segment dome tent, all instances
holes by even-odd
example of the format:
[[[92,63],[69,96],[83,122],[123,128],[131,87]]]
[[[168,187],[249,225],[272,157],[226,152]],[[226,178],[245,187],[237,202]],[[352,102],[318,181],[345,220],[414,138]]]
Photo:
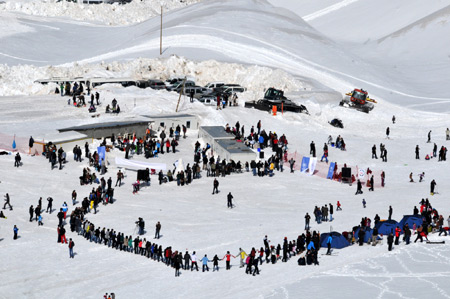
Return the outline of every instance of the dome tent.
[[[402,230],[403,232],[403,227],[407,224],[408,224],[410,229],[412,229],[414,224],[416,224],[417,229],[421,224],[422,226],[423,221],[422,217],[419,215],[404,215],[402,219],[399,223],[399,226]]]
[[[391,232],[394,233],[397,226],[399,226],[398,222],[394,220],[381,220],[383,221],[379,221],[375,227],[378,229],[378,233],[384,235],[389,235]]]
[[[346,240],[347,239],[338,232],[331,232],[329,233],[325,233],[321,234],[320,239],[321,248],[322,247],[327,247],[327,241],[329,236],[331,235],[332,237],[332,241],[331,246],[332,248],[341,249],[350,245],[350,243]]]

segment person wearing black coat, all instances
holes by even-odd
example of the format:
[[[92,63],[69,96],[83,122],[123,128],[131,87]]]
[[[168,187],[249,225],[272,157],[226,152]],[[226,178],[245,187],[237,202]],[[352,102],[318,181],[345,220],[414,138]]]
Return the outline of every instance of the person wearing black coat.
[[[216,193],[216,194],[218,193],[218,189],[219,183],[217,179],[214,179],[213,186],[213,190],[212,194]]]
[[[360,180],[358,178],[357,183],[357,190],[355,194],[355,195],[364,193],[362,191],[362,184]]]
[[[394,241],[394,237],[392,233],[391,232],[387,238],[388,246],[388,250],[390,251],[392,250],[392,246]]]

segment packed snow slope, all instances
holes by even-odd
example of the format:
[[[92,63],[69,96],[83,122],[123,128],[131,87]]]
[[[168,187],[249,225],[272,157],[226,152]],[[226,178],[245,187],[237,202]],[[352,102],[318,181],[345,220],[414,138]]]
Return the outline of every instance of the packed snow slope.
[[[264,0],[241,0],[239,1],[207,1],[169,12],[164,19],[163,56],[178,54],[195,60],[214,59],[224,61],[263,65],[282,69],[296,75],[312,78],[338,91],[343,93],[357,86],[367,89],[378,99],[385,100],[405,106],[426,105],[419,108],[441,112],[450,111],[448,92],[443,85],[446,69],[442,70],[442,64],[436,65],[435,69],[440,69],[440,76],[428,82],[427,88],[423,88],[422,82],[434,73],[412,68],[407,70],[396,66],[397,56],[390,57],[383,53],[377,53],[387,59],[371,58],[374,54],[364,57],[364,51],[347,47],[328,38],[305,22],[297,15],[283,8],[275,8]],[[120,60],[141,57],[154,57],[159,55],[159,17],[135,25],[122,27],[104,27],[93,24],[64,20],[33,17],[4,12],[3,22],[17,23],[15,33],[3,37],[0,47],[1,62],[11,65],[22,63],[39,65],[94,62]],[[386,66],[392,67],[386,72]],[[431,48],[429,57],[433,55]]]

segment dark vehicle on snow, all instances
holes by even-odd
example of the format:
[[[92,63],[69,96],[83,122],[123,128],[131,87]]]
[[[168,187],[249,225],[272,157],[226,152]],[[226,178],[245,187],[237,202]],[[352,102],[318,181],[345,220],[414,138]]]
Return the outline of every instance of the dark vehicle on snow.
[[[276,106],[278,111],[288,111],[292,112],[309,114],[307,108],[303,105],[298,105],[285,97],[283,91],[273,88],[269,88],[265,93],[263,99],[256,101],[251,101],[245,102],[245,108],[254,108],[259,110],[268,111],[272,111],[272,107]]]

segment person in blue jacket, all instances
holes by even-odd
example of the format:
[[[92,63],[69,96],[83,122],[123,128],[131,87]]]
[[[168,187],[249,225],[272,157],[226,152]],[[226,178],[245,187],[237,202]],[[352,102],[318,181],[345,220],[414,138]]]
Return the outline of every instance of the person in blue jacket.
[[[18,236],[17,237],[18,233],[18,229],[19,230],[16,225],[14,225],[13,232],[14,232],[14,236],[13,239],[16,240]]]
[[[313,241],[311,240],[307,247],[307,250],[315,250],[316,249]]]
[[[327,245],[328,249],[326,254],[329,255],[331,255],[331,249],[332,237],[330,234],[327,239]]]
[[[208,258],[206,254],[205,255],[201,260],[202,262],[202,272],[204,272],[206,268],[206,271],[209,271],[209,268],[207,263],[210,262],[211,262]]]

